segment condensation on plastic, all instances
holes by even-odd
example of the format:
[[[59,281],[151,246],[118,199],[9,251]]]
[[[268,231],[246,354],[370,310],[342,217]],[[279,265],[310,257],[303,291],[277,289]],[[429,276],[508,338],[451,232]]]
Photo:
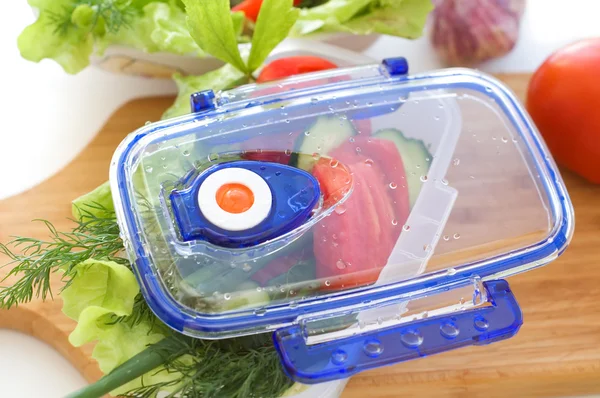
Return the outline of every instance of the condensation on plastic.
[[[559,175],[539,136],[512,96],[499,82],[472,71],[459,69],[414,76],[389,76],[379,64],[300,76],[272,84],[244,87],[217,95],[216,110],[145,126],[130,136],[117,150],[110,173],[119,224],[145,297],[160,318],[175,329],[191,335],[206,338],[223,338],[278,329],[296,323],[300,317],[329,315],[334,320],[338,314],[367,307],[369,302],[402,295],[409,302],[412,292],[477,275],[485,279],[512,274],[547,263],[563,251],[572,234],[572,208]],[[316,217],[287,235],[252,248],[226,250],[199,242],[180,241],[164,195],[190,172],[200,172],[206,165],[238,159],[242,150],[303,151],[295,144],[298,136],[322,117],[337,118],[342,125],[368,119],[373,133],[384,128],[402,132],[404,139],[420,142],[427,151],[430,165],[406,163],[406,175],[382,175],[399,188],[406,176],[419,177],[419,192],[390,255],[376,282],[333,292],[326,288],[337,275],[309,278],[293,284],[258,285],[252,273],[274,260],[291,258],[295,248],[309,244],[322,218]],[[376,253],[382,249],[374,242],[357,242],[355,249]],[[343,212],[331,207],[328,214],[338,218]],[[338,264],[324,264],[332,273]],[[368,265],[353,265],[358,270]]]

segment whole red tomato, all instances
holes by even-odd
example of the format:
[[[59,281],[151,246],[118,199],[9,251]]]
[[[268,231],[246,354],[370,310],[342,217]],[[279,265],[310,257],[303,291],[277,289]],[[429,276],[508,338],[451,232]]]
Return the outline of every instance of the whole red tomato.
[[[600,70],[600,37],[580,41],[564,47],[550,56],[533,75],[527,92],[526,107],[557,162],[567,168],[594,183],[600,184],[600,78],[598,74]]]

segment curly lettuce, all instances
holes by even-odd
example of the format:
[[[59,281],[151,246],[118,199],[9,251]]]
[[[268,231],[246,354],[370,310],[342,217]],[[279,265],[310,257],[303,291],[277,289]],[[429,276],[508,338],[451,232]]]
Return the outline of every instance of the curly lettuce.
[[[150,319],[143,319],[134,323],[123,320],[116,322],[117,318],[126,317],[132,314],[135,300],[140,290],[132,271],[125,266],[114,262],[89,259],[77,266],[76,273],[71,282],[61,293],[63,301],[63,313],[77,321],[77,325],[69,337],[69,342],[74,346],[78,347],[90,342],[96,343],[91,357],[97,360],[101,371],[106,374],[144,350],[150,345],[159,342],[167,336],[168,332],[163,325]],[[164,368],[159,367],[137,379],[130,381],[110,393],[115,396],[145,385],[165,382],[178,379],[182,376],[174,372],[167,372]]]

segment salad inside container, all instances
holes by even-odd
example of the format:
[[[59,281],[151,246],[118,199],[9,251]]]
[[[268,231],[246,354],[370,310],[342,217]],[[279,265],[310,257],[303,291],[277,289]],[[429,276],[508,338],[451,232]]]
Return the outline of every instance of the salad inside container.
[[[504,277],[546,264],[564,252],[573,232],[573,209],[560,176],[542,140],[518,101],[504,86],[489,76],[468,69],[451,69],[410,76],[405,58],[392,58],[377,64],[307,74],[269,84],[249,85],[220,93],[205,91],[191,96],[193,114],[148,125],[129,135],[115,152],[110,171],[112,194],[123,240],[144,296],[155,315],[173,330],[202,339],[217,340],[271,332],[285,372],[292,379],[308,385],[347,378],[357,372],[473,344],[485,344],[512,337],[522,324],[522,313]]]

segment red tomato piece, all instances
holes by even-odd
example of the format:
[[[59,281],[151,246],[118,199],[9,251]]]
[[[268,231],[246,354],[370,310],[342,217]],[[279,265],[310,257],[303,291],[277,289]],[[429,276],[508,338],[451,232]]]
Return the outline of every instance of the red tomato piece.
[[[600,38],[591,38],[574,43],[559,50],[549,57],[533,75],[529,85],[526,100],[526,107],[557,163],[580,175],[592,183],[600,184],[600,112],[600,81],[597,73],[600,68]]]
[[[246,18],[254,22],[257,20],[263,0],[245,0],[231,9],[235,12],[239,11],[244,12]],[[298,6],[302,0],[294,0],[294,6]]]
[[[325,59],[314,56],[294,56],[290,57],[282,58],[273,61],[264,67],[258,77],[256,82],[261,83],[278,80],[288,77],[301,74],[337,68],[337,65]]]
[[[354,142],[346,142],[330,154],[348,167],[353,177],[353,193],[341,207],[341,211],[337,211],[326,218],[316,228],[314,238],[314,251],[317,262],[317,277],[330,281],[324,289],[334,289],[354,287],[374,283],[385,265],[397,241],[410,210],[408,189],[399,187],[391,189],[389,185],[390,176],[405,173],[401,157],[396,147],[392,142],[371,137],[356,137]],[[341,190],[341,185],[332,168],[323,159],[313,167],[313,174],[319,180],[324,197]]]
[[[323,181],[324,183],[319,186],[323,195],[324,203],[324,207],[327,208],[341,200],[345,196],[352,186],[352,176],[347,168],[336,159],[322,158],[313,166],[312,174],[319,182]]]

